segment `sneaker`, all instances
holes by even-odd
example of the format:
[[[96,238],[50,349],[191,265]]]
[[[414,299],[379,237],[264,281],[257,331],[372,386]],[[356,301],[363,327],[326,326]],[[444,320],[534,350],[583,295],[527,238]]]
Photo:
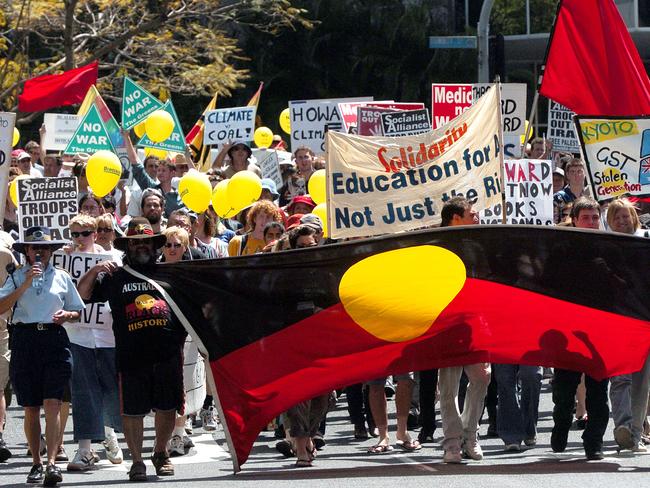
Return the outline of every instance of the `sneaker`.
[[[9,459],[12,455],[11,451],[8,449],[6,443],[3,438],[1,432],[0,434],[0,462],[4,462]]]
[[[460,448],[456,446],[452,446],[444,451],[443,460],[444,463],[449,463],[458,464],[462,463],[462,459],[461,452]]]
[[[614,439],[621,449],[632,449],[635,445],[632,433],[629,427],[624,425],[620,425],[614,429]]]
[[[43,481],[43,487],[54,487],[58,483],[62,481],[63,479],[60,468],[53,464],[48,464],[45,471],[45,475]]]
[[[648,450],[646,446],[643,442],[637,442],[633,448],[631,449],[633,453],[634,452],[647,452]]]
[[[123,461],[123,453],[119,445],[116,437],[106,438],[102,443],[105,449],[107,459],[113,464],[121,464]]]
[[[156,470],[156,474],[159,476],[174,476],[174,467],[170,460],[169,456],[164,452],[155,452],[152,457],[151,460]]]
[[[210,407],[207,409],[201,409],[200,414],[203,426],[203,430],[208,431],[215,431],[217,428],[217,422],[214,407]]]
[[[84,450],[78,449],[72,461],[68,463],[67,468],[68,471],[84,471],[88,470],[92,468],[96,461],[94,456],[92,452],[88,450]]]
[[[185,435],[183,437],[182,435],[184,447],[187,451],[188,450],[192,448],[196,446],[195,445],[189,436]]]
[[[43,479],[44,474],[43,473],[43,464],[37,464],[33,465],[27,478],[26,482],[31,484],[32,483],[40,483]]]
[[[185,455],[185,451],[184,444],[183,440],[181,436],[175,433],[171,438],[168,449],[169,449],[169,453],[172,457]]]
[[[131,467],[128,473],[129,479],[131,481],[138,482],[147,481],[146,469],[146,465],[141,461],[137,462],[134,462]]]
[[[192,435],[193,433],[193,422],[191,418],[189,417],[188,417],[185,422],[185,427],[184,425],[185,431],[185,433],[188,435]]]
[[[520,452],[521,450],[521,444],[519,443],[510,443],[505,446],[505,451],[508,452]]]
[[[535,446],[537,444],[537,440],[536,437],[532,437],[524,440],[524,444],[529,447]]]
[[[69,460],[69,458],[63,446],[64,445],[60,445],[57,450],[57,455],[56,453],[55,461],[60,462],[64,462]]]
[[[463,444],[462,450],[464,457],[479,461],[483,459],[483,453],[481,448],[477,440],[466,439]]]

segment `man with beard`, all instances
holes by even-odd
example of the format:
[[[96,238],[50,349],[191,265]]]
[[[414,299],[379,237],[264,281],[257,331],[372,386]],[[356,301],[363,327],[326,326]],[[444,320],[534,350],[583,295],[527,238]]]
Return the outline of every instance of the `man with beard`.
[[[109,302],[113,319],[113,329],[116,341],[117,367],[121,392],[121,405],[124,433],[133,461],[129,474],[130,481],[146,481],[146,468],[142,458],[143,430],[143,417],[152,410],[156,411],[155,423],[156,439],[152,459],[158,476],[174,475],[174,468],[170,461],[167,445],[173,431],[176,412],[182,414],[184,399],[182,367],[182,350],[186,334],[167,302],[164,295],[149,282],[136,276],[138,268],[156,263],[156,251],[165,243],[165,237],[154,232],[150,223],[143,216],[130,220],[125,237],[117,238],[114,244],[116,248],[125,252],[124,262],[130,267],[121,267],[111,261],[102,262],[90,269],[79,281],[78,288],[80,295],[88,302]]]
[[[165,200],[161,192],[155,189],[147,189],[142,192],[141,208],[142,214],[150,224],[155,233],[160,233],[166,228],[167,221],[163,214],[165,210]]]

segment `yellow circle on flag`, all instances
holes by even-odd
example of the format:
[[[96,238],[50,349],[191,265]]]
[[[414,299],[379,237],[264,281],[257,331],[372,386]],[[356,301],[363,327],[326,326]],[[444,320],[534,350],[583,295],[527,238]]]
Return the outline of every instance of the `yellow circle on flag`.
[[[339,285],[339,296],[344,309],[356,323],[369,333],[385,341],[394,342],[407,341],[423,335],[463,287],[466,279],[466,270],[463,262],[455,253],[440,247],[427,245],[395,250],[373,255],[351,266],[344,274]]]

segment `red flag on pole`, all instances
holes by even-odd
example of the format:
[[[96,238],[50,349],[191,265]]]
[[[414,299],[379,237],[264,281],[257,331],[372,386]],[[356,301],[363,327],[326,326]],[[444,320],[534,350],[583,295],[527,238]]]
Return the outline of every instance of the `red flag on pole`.
[[[82,102],[88,90],[96,83],[98,76],[98,62],[96,61],[91,64],[55,75],[43,75],[25,81],[23,92],[19,97],[18,109],[22,112],[33,112],[46,110],[50,108],[74,104]]]
[[[650,114],[650,81],[635,45],[613,0],[562,0],[550,40],[540,92],[544,96],[564,105],[578,114],[589,115],[637,115]]]

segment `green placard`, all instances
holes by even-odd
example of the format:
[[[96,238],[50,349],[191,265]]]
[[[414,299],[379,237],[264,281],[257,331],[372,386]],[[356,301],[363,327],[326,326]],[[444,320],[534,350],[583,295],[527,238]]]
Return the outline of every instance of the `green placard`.
[[[155,143],[149,139],[145,132],[144,136],[140,140],[137,145],[141,147],[147,147],[176,152],[181,153],[185,153],[185,137],[171,100],[168,100],[161,109],[171,114],[175,125],[172,133],[168,139],[160,143]]]
[[[115,152],[114,148],[107,130],[99,114],[97,107],[93,104],[80,122],[72,138],[64,151],[64,154],[87,153],[91,154],[101,150],[109,150]]]
[[[164,105],[159,100],[143,88],[129,78],[125,76],[124,79],[122,103],[122,127],[127,131],[145,119],[150,114]]]

